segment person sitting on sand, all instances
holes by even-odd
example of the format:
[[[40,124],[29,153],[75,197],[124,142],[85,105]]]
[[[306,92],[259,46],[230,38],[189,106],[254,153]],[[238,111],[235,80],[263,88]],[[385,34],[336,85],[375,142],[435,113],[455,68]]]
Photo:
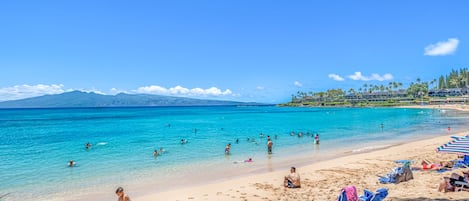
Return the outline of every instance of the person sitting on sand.
[[[290,174],[284,177],[284,187],[293,188],[301,188],[300,177],[298,173],[296,173],[296,169],[295,167],[291,167]]]
[[[300,180],[300,176],[297,172],[296,174],[296,169],[295,167],[291,167],[290,172],[290,174],[286,176],[284,180],[283,181],[283,185],[288,188],[300,188],[301,186]]]
[[[450,177],[443,177],[443,179],[440,183],[438,189],[439,192],[454,192],[456,189],[456,187],[460,187],[461,186],[456,186],[455,182],[457,181],[464,182],[468,182],[469,180],[469,171],[467,172],[463,172],[463,175],[465,176],[460,176],[460,175],[456,173],[452,173]]]
[[[124,189],[122,187],[118,187],[116,191],[116,195],[118,196],[118,201],[131,201],[130,197],[124,193]]]

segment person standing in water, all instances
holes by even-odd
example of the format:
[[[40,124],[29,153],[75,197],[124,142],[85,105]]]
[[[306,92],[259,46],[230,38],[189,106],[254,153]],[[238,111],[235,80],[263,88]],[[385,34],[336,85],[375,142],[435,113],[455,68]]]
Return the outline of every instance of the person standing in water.
[[[315,144],[319,144],[319,136],[316,132],[315,139]]]
[[[230,154],[231,145],[232,144],[228,143],[225,148],[225,154]]]
[[[116,191],[116,195],[118,196],[118,201],[131,201],[130,197],[124,193],[124,189],[122,187],[118,187]]]
[[[269,138],[268,140],[267,146],[268,150],[268,154],[272,154],[272,151],[273,143]]]

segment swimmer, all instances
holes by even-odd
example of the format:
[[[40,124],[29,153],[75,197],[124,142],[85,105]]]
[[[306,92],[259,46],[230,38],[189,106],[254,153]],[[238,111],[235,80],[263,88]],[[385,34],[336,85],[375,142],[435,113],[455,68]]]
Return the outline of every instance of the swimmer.
[[[302,135],[302,132],[299,132],[298,135],[298,137],[302,137],[303,133]]]
[[[239,139],[236,139],[236,143],[238,144],[239,143]]]
[[[186,144],[188,141],[185,139],[181,139],[181,144]]]
[[[319,136],[316,132],[315,139],[315,144],[319,144]]]
[[[161,146],[159,154],[160,153],[161,155],[164,151],[164,150]]]
[[[271,140],[270,135],[267,136],[267,137],[268,142],[269,141]]]
[[[295,132],[293,130],[290,134],[291,136],[295,136]]]
[[[153,153],[153,156],[156,157],[159,155],[158,151],[155,149]]]
[[[275,134],[274,139],[278,140],[276,139],[278,138],[277,134]]]
[[[69,167],[73,167],[77,164],[72,160],[70,160],[69,163],[68,167],[69,165]]]
[[[244,162],[253,162],[252,158],[248,158],[250,159],[244,160]]]
[[[92,145],[88,142],[87,142],[85,146],[86,149],[90,149]]]
[[[260,133],[259,136],[261,138],[263,138],[263,133]]]

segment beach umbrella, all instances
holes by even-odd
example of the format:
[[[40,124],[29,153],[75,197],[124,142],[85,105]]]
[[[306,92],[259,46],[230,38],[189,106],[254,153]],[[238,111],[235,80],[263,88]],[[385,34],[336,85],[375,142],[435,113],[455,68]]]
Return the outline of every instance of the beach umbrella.
[[[469,155],[469,145],[467,146],[446,146],[444,145],[437,148],[437,151],[441,153],[449,153],[456,154]]]
[[[459,138],[445,144],[437,148],[437,152],[444,153],[449,153],[458,154],[469,155],[469,137],[465,136],[466,137]]]

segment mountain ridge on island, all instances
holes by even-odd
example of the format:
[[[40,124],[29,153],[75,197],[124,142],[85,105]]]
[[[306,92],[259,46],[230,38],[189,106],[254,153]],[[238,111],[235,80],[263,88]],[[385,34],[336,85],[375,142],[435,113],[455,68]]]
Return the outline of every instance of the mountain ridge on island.
[[[121,93],[114,95],[103,95],[92,92],[74,91],[66,92],[60,94],[46,95],[16,100],[13,100],[0,102],[0,108],[66,108],[111,107],[152,107],[185,106],[257,106],[270,105],[261,103],[218,100],[202,99],[168,96],[145,94],[131,94]]]

